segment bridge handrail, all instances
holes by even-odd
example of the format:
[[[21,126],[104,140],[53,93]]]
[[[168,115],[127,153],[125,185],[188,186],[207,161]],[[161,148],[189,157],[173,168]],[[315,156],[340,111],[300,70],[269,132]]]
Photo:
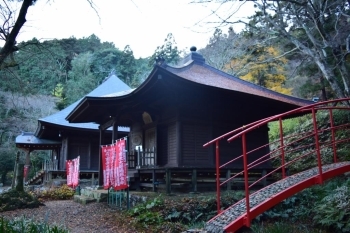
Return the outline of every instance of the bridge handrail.
[[[204,144],[203,147],[206,147],[216,142],[217,141],[218,141],[227,137],[228,136],[233,134],[240,130],[243,130],[244,128],[251,127],[253,125],[270,118],[270,117],[266,118],[265,118],[248,124],[231,131],[212,140]]]
[[[344,99],[325,101],[326,102],[321,102],[310,105],[304,106],[287,112],[270,117],[254,122],[254,124],[250,124],[248,125],[252,125],[239,133],[229,138],[227,141],[230,142],[239,137],[243,135],[241,134],[247,133],[253,130],[270,122],[278,120],[281,118],[282,119],[287,116],[304,112],[309,111],[313,109],[318,110],[324,109],[323,110],[328,109],[330,108],[319,108],[315,109],[315,108],[315,107],[320,106],[327,104],[338,102],[350,101],[350,98],[344,98]],[[331,107],[334,109],[350,109],[349,107]]]
[[[285,178],[285,171],[286,167],[293,163],[306,157],[315,154],[320,176],[320,182],[322,182],[322,166],[321,149],[328,148],[329,146],[333,146],[334,162],[336,162],[336,150],[335,146],[340,143],[348,142],[350,139],[336,140],[334,133],[337,129],[350,127],[350,123],[334,126],[333,114],[333,110],[337,109],[342,110],[350,110],[350,107],[346,106],[337,106],[338,103],[346,102],[349,105],[350,98],[343,98],[321,102],[298,108],[284,113],[269,117],[250,123],[222,135],[204,144],[203,148],[216,143],[216,160],[217,192],[217,203],[218,213],[221,213],[220,204],[220,187],[238,176],[244,174],[244,181],[246,196],[246,221],[250,223],[249,211],[250,213],[249,194],[249,188],[250,188],[275,172],[282,169],[282,178]],[[246,134],[260,127],[264,126],[273,121],[279,121],[280,133],[280,139],[260,146],[247,152],[246,143]],[[313,128],[308,131],[284,137],[283,132],[283,125],[282,120],[296,116],[300,116],[305,114],[312,114]],[[242,142],[242,147],[243,153],[240,155],[222,165],[219,165],[219,141],[228,137],[227,141],[231,142],[236,139],[241,138]],[[255,181],[250,185],[248,185],[248,170],[249,170],[275,158],[281,158],[281,165]],[[220,182],[220,169],[239,159],[243,159],[244,169],[233,176],[222,182]],[[253,161],[248,164],[247,159],[248,155],[263,148],[279,142],[281,143],[275,149]],[[316,112],[321,111],[322,110],[329,110],[330,126],[326,128],[319,129],[317,125]],[[285,153],[295,152],[304,148],[309,148],[312,147],[313,149],[287,162],[284,161]],[[319,142],[318,135],[324,131],[329,131],[333,137],[328,142]],[[293,145],[309,137],[313,137],[314,142],[298,147],[294,148]],[[284,145],[284,140],[290,138],[296,137],[299,136],[297,139]],[[300,138],[300,134],[305,136]],[[288,150],[291,146],[291,150]]]

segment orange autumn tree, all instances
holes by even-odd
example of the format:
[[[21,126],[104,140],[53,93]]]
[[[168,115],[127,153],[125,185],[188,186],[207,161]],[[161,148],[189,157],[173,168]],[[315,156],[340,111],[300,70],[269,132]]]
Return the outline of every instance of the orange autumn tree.
[[[251,47],[249,52],[239,58],[232,59],[229,64],[226,65],[227,69],[234,67],[238,71],[237,74],[241,79],[251,82],[269,89],[277,92],[290,95],[292,90],[291,88],[285,88],[284,85],[286,81],[285,70],[287,63],[287,59],[281,55],[280,49],[272,46],[267,46],[265,47],[258,44]]]

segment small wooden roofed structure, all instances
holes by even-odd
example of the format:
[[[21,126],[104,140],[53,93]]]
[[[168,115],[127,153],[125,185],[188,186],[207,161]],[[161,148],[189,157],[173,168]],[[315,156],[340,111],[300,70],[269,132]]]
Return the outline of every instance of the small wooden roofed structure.
[[[65,170],[65,161],[76,157],[80,154],[80,166],[81,170],[98,172],[99,162],[100,128],[98,124],[90,123],[70,123],[65,119],[70,112],[76,107],[80,100],[79,100],[64,109],[49,116],[39,119],[37,130],[33,133],[26,133],[19,135],[16,139],[16,146],[27,151],[27,157],[29,157],[29,153],[34,150],[52,150],[50,163],[57,164],[56,169],[60,171]],[[116,75],[112,74],[104,80],[104,82],[88,94],[85,96],[101,96],[120,91],[122,92],[130,89],[130,87],[120,80]],[[117,132],[122,135],[127,135],[129,131],[129,128],[115,125],[114,130],[106,130],[105,139],[103,140],[112,142],[112,137],[117,136]],[[29,158],[25,159],[29,162]]]
[[[143,150],[154,148],[156,155],[150,163],[142,165],[160,168],[214,168],[214,148],[209,150],[203,147],[204,143],[231,130],[249,123],[253,121],[284,112],[313,103],[310,101],[281,94],[245,81],[207,65],[203,57],[192,48],[191,53],[184,59],[181,66],[177,67],[170,66],[161,61],[157,62],[149,76],[138,88],[123,95],[117,95],[111,94],[100,97],[87,96],[81,100],[66,118],[70,123],[94,122],[106,128],[113,124],[130,126],[130,153],[137,146],[142,146]],[[241,145],[231,146],[227,144],[220,146],[222,163],[241,154]],[[268,140],[268,129],[264,128],[254,135],[248,136],[249,144],[253,146],[265,144]],[[232,169],[243,167],[241,162],[232,165]],[[266,163],[261,165],[262,169],[272,167]],[[256,158],[257,154],[251,157]]]
[[[17,148],[21,148],[29,150],[42,150],[60,148],[61,146],[61,142],[59,141],[50,140],[46,139],[41,139],[37,137],[31,132],[22,132],[22,134],[18,135],[16,138],[16,146]]]

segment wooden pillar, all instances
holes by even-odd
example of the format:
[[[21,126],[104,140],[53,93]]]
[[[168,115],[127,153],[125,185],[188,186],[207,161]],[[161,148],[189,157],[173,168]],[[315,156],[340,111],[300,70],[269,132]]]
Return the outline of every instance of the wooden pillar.
[[[19,164],[17,165],[16,180],[17,180],[16,183],[16,191],[20,191],[18,192],[24,191],[24,185],[23,181],[24,175],[24,164]]]
[[[113,126],[112,129],[113,127],[112,134],[112,144],[115,143],[115,142],[118,138],[118,126],[116,121],[113,122]]]
[[[104,140],[104,130],[100,128],[100,137],[99,139],[100,143],[99,141],[100,146],[99,151],[99,162],[98,179],[98,183],[99,187],[103,187],[103,170],[102,157],[102,153],[101,146],[105,143],[103,142]]]
[[[32,151],[28,150],[26,153],[26,156],[24,168],[26,169],[26,174],[23,175],[25,175],[24,180],[27,181],[28,179],[29,174],[30,170],[30,152]]]
[[[197,193],[197,170],[195,169],[193,169],[192,174],[192,189],[193,193]]]
[[[229,179],[231,176],[231,171],[229,168],[226,172],[226,179]],[[227,182],[227,189],[228,191],[232,189],[231,185],[232,183],[232,181],[228,181],[230,182]]]
[[[16,181],[17,165],[19,161],[20,152],[18,151],[16,155],[15,163],[14,167],[14,171],[13,175],[11,188],[14,189],[15,187]]]
[[[91,185],[94,186],[95,184],[95,173],[92,173]]]
[[[137,178],[134,179],[137,181],[136,184],[136,189],[139,191],[141,191],[141,185],[140,187],[141,179],[141,174],[139,169],[137,169],[138,174]]]
[[[167,194],[171,194],[171,173],[170,169],[166,169],[166,190]]]
[[[153,181],[152,191],[155,192],[157,191],[156,184],[156,176],[155,169],[153,169],[152,174],[152,183]]]
[[[180,156],[182,155],[181,152],[182,147],[181,142],[182,135],[181,128],[181,122],[178,118],[176,125],[176,145],[177,143],[176,152],[176,165],[177,163],[179,167],[182,166],[183,162],[183,158]]]

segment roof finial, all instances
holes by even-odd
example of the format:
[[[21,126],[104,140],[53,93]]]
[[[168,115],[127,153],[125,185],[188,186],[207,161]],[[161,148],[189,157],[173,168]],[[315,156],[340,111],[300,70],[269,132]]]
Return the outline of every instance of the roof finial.
[[[109,77],[113,75],[116,75],[116,70],[113,68],[110,72]]]
[[[156,64],[160,65],[164,63],[165,61],[164,57],[162,56],[156,56],[155,60],[156,62]]]
[[[197,48],[194,46],[193,45],[190,49],[191,52],[196,52]]]

